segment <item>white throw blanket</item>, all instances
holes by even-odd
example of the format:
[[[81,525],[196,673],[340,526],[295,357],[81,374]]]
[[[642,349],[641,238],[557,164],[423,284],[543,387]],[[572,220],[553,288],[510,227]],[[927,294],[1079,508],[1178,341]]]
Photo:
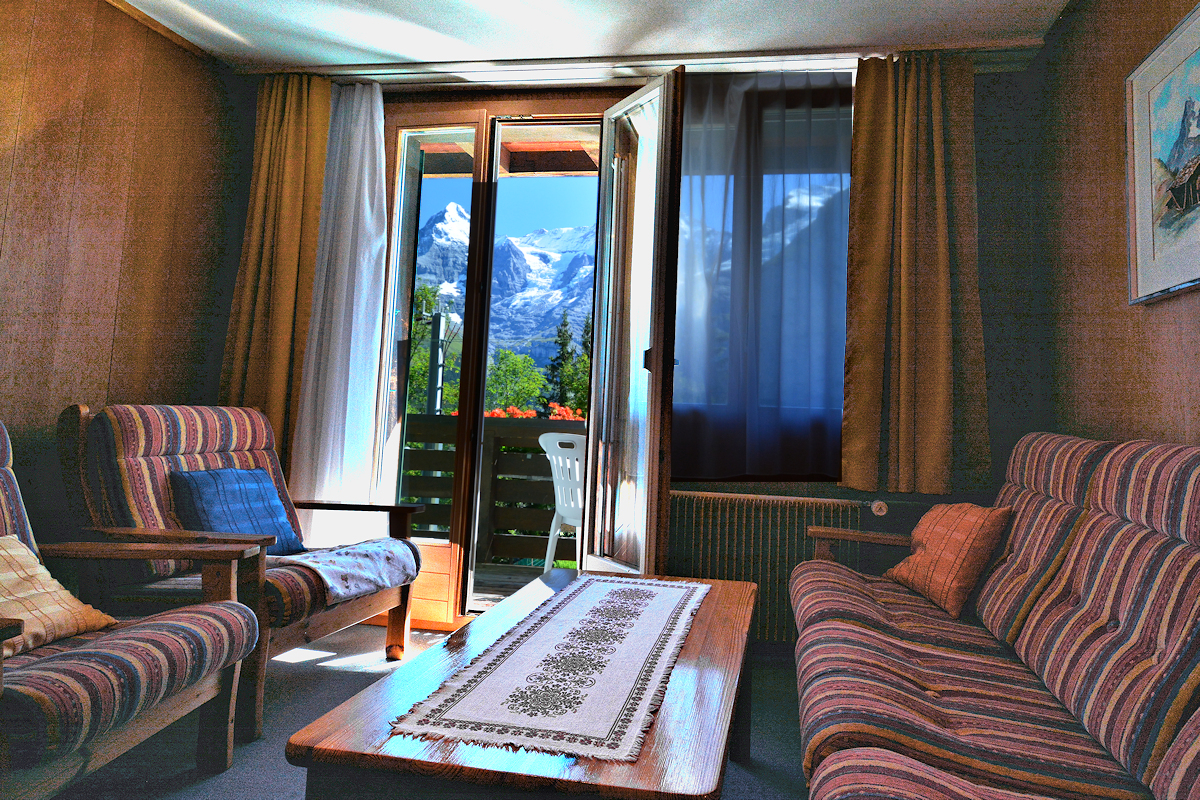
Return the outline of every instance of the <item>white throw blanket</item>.
[[[445,738],[619,761],[635,761],[646,732],[666,692],[668,678],[695,614],[710,586],[696,583],[625,577],[583,575],[552,597],[406,714],[393,723],[393,732],[431,739]]]
[[[388,588],[411,583],[417,576],[420,565],[418,548],[407,540],[382,538],[333,548],[313,550],[287,556],[268,557],[268,564],[294,564],[304,566],[318,573],[327,587],[327,603],[331,605]]]

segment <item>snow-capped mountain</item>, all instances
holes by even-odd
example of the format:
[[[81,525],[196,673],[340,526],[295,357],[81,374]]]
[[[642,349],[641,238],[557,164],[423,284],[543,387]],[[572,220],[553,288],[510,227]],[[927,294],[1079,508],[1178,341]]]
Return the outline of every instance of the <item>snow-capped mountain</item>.
[[[489,349],[502,348],[532,355],[539,366],[545,366],[554,353],[554,334],[565,310],[577,345],[585,319],[592,311],[592,288],[595,257],[595,225],[585,227],[536,230],[522,237],[501,237],[494,242]],[[463,308],[470,221],[469,213],[455,202],[431,217],[418,233],[416,275],[419,284],[439,286],[447,310],[462,314]]]

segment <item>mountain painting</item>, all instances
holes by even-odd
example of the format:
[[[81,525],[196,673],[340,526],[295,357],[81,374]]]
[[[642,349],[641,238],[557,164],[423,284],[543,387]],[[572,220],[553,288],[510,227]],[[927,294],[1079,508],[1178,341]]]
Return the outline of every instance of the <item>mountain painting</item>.
[[[1181,63],[1151,90],[1149,99],[1152,166],[1150,175],[1152,183],[1154,255],[1155,259],[1183,244],[1185,236],[1200,217],[1200,50]]]

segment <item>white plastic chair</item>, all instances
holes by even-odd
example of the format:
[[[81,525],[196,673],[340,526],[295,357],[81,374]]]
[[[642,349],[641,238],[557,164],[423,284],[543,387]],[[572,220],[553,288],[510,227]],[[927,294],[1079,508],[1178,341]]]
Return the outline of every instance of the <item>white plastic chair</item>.
[[[579,564],[579,529],[582,524],[584,493],[584,461],[586,449],[586,437],[578,434],[548,432],[539,436],[539,443],[550,461],[554,485],[556,511],[552,522],[546,556],[544,572],[548,572],[552,567],[558,539],[564,524],[576,527],[576,563]]]

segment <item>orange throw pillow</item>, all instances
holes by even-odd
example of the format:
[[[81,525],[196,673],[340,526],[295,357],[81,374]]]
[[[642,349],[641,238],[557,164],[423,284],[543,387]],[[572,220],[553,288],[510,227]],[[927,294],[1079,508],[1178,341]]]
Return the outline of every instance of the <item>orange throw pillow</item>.
[[[921,519],[912,533],[912,554],[884,575],[921,594],[946,611],[954,618],[958,618],[967,599],[973,590],[995,547],[1006,529],[1011,513],[1011,507],[985,508],[968,503],[934,505]]]

